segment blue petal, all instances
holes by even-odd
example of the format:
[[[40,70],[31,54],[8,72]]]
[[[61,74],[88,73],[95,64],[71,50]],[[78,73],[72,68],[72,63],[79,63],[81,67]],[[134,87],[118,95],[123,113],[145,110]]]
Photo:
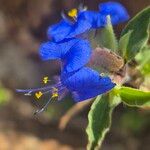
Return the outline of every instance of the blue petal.
[[[127,11],[123,5],[117,2],[106,2],[99,4],[99,6],[100,13],[103,17],[104,18],[108,15],[112,16],[111,17],[111,20],[113,25],[126,21],[129,19],[129,16]]]
[[[79,19],[77,20],[85,20],[91,24],[91,28],[97,28],[102,26],[103,25],[102,22],[101,14],[99,12],[93,11],[82,11],[79,15]],[[82,24],[81,25],[82,27]]]
[[[49,38],[51,39],[51,38],[56,42],[58,42],[64,39],[65,39],[65,37],[69,34],[71,29],[72,29],[72,23],[68,21],[63,19],[64,20],[62,20],[58,23],[49,27],[47,33]]]
[[[71,40],[67,40],[60,42],[57,43],[53,42],[48,42],[42,43],[39,49],[39,52],[40,56],[43,60],[56,59],[60,59],[64,57],[64,56],[77,41],[78,43],[78,39],[69,39]]]
[[[87,41],[89,40],[83,40],[79,39],[78,42],[76,42],[66,54],[64,57],[63,61],[64,63],[64,68],[63,68],[65,72],[69,73],[70,72],[77,70],[82,67],[86,64],[87,64],[90,58],[91,54],[91,47],[89,42]]]
[[[66,75],[64,72],[62,72],[61,78],[61,82],[66,85],[69,89],[74,91],[75,90],[80,90],[86,88],[98,86],[99,88],[99,84],[96,83],[100,83],[101,86],[106,85],[108,85],[111,81],[109,77],[101,77],[98,72],[88,67],[84,67],[82,68],[78,71],[74,73],[71,75],[67,76]],[[65,75],[66,77],[65,79]]]
[[[93,89],[95,88],[88,90],[89,89],[80,91],[73,92],[73,97],[76,102],[78,102],[90,99],[91,98],[93,98],[99,95],[107,92],[112,89],[115,85],[114,83],[110,83],[109,85],[97,88]]]
[[[75,97],[75,101],[80,101],[88,99],[94,97],[98,95],[106,92],[112,89],[115,85],[116,84],[112,83],[110,78],[108,77],[101,77],[98,72],[95,71],[87,67],[83,67],[83,68],[71,75],[67,77],[65,77],[65,74],[62,74],[61,77],[61,81],[63,85],[67,87],[70,91],[72,91]]]
[[[40,45],[39,52],[40,56],[42,60],[54,59],[58,59],[61,58],[61,53],[62,53],[60,49],[59,51],[59,47],[56,43],[52,42],[45,42],[47,43],[43,43]]]
[[[75,23],[74,21],[74,26],[73,24],[72,28],[69,33],[67,37],[65,38],[69,38],[76,37],[76,36],[81,34],[87,31],[92,27],[91,23],[87,20],[85,19],[87,18],[81,17],[80,18],[80,14],[76,21]]]

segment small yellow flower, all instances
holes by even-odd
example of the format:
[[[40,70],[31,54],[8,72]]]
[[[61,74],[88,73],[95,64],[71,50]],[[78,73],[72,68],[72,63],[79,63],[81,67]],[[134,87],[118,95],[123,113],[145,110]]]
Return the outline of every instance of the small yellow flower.
[[[73,18],[77,16],[77,9],[73,8],[75,9],[71,9],[68,13],[68,16],[73,17]]]

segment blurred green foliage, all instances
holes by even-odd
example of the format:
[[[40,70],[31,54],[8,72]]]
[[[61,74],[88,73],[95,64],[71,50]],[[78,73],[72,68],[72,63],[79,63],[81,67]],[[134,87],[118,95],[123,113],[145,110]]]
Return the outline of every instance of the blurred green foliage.
[[[10,90],[7,89],[0,86],[0,106],[1,106],[7,103],[10,99],[12,94],[11,94]]]
[[[120,126],[122,129],[122,130],[130,132],[136,135],[137,134],[141,133],[142,131],[145,127],[150,125],[150,122],[149,113],[143,111],[135,108],[130,108],[128,107],[123,115],[121,116],[120,121]]]
[[[135,58],[139,65],[138,64],[138,68],[141,72],[142,73],[144,74],[142,75],[150,75],[150,46],[149,48],[148,46],[144,48],[136,57],[137,58]]]

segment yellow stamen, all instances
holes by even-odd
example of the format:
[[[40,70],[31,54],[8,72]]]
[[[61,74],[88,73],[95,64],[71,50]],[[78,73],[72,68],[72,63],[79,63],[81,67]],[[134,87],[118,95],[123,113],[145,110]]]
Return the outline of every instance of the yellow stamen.
[[[58,97],[58,93],[53,93],[51,98],[55,98]]]
[[[68,13],[68,16],[73,17],[77,17],[77,9],[73,8],[75,9],[71,9]]]
[[[47,84],[49,80],[47,76],[43,78],[43,83],[46,84]]]
[[[35,95],[36,98],[38,99],[44,94],[40,91],[38,92],[36,92]]]
[[[50,98],[55,98],[59,96],[58,91],[58,89],[54,87],[53,86],[52,97]]]

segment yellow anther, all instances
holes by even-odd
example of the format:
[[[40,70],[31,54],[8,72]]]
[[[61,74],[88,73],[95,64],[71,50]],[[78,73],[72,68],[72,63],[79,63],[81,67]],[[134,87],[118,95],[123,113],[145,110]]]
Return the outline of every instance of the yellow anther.
[[[77,9],[73,8],[75,9],[72,9],[68,12],[68,16],[72,17],[76,17],[77,15]]]
[[[43,83],[46,84],[47,84],[49,80],[47,76],[43,78]]]
[[[38,99],[44,94],[40,91],[38,92],[36,92],[35,95],[36,98]]]
[[[58,91],[58,89],[54,87],[52,89],[52,97],[50,98],[55,98],[59,96]]]
[[[52,93],[52,97],[50,98],[54,98],[58,97],[58,93]]]

